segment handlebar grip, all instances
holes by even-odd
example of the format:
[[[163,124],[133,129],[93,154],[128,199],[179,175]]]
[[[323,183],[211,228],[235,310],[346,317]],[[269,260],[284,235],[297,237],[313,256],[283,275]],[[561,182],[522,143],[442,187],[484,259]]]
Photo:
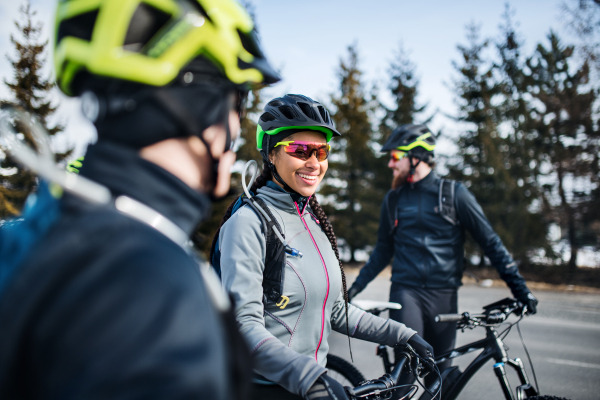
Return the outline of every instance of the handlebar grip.
[[[464,315],[460,314],[440,314],[435,317],[435,322],[456,322],[461,321],[464,319]]]

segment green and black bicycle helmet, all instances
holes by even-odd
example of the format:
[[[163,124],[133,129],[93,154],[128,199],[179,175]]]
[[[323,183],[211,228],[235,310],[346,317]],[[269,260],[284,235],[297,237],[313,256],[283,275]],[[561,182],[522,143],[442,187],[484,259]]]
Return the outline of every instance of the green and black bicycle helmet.
[[[395,150],[407,152],[409,157],[412,157],[424,162],[429,163],[433,160],[436,143],[435,137],[426,125],[422,124],[404,124],[394,130],[380,151],[385,152]]]
[[[257,148],[263,153],[268,153],[277,141],[271,140],[283,133],[286,137],[295,132],[288,132],[292,130],[296,132],[310,130],[318,131],[324,134],[328,143],[333,136],[342,135],[336,130],[329,113],[322,104],[304,95],[292,94],[287,95],[273,99],[265,106],[264,113],[260,116],[257,127]],[[273,142],[271,146],[269,142]]]
[[[329,113],[322,104],[306,96],[297,94],[289,94],[273,99],[265,107],[264,112],[260,117],[257,126],[257,147],[260,151],[264,161],[271,169],[275,178],[289,191],[291,190],[279,176],[269,159],[268,154],[278,142],[294,133],[308,130],[317,131],[323,134],[328,142],[335,136],[342,136],[336,129]]]
[[[266,84],[277,82],[279,77],[262,52],[251,17],[235,0],[77,0],[79,1],[60,1],[57,9],[54,57],[58,86],[66,95],[79,95],[81,88],[78,84],[80,74],[106,77],[158,87],[164,86],[176,80],[181,70],[199,56],[204,56],[213,62],[230,82],[238,85],[247,83]]]

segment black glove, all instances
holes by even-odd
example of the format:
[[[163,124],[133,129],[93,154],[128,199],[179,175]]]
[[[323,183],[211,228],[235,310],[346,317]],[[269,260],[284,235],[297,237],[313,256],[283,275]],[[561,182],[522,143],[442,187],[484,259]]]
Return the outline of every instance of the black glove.
[[[522,294],[517,297],[517,300],[526,306],[527,308],[526,314],[536,314],[537,310],[537,306],[539,302],[535,296],[530,292],[529,292]]]
[[[409,344],[421,358],[425,359],[434,358],[434,354],[432,346],[418,335],[419,334],[415,334],[408,340],[407,344]]]
[[[360,290],[354,285],[348,290],[347,295],[348,293],[348,300],[349,302],[362,290]]]
[[[348,396],[343,386],[339,382],[325,374],[322,374],[308,391],[306,397],[307,400],[349,400]]]

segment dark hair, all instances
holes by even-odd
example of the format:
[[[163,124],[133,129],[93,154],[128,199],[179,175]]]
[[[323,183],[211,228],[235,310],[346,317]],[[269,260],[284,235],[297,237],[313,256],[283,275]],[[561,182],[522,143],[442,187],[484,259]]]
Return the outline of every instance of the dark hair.
[[[340,259],[337,241],[332,225],[324,211],[321,207],[317,200],[316,195],[310,196],[309,204],[314,214],[318,220],[322,229],[328,238],[339,264],[342,278],[343,289],[343,293],[345,304],[346,323],[348,337],[350,339],[348,323],[348,298],[346,277],[341,259]],[[271,169],[264,163],[261,174],[257,177],[249,190],[254,193],[260,188],[266,185],[273,177]],[[210,252],[210,259],[211,263],[214,254],[221,227],[231,216],[236,199],[229,206],[213,239]],[[278,151],[282,148],[278,148],[273,151]]]

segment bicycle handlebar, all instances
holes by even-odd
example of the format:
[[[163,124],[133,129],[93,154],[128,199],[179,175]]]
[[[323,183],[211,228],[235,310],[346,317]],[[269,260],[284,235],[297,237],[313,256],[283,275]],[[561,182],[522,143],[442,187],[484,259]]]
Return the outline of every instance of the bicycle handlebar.
[[[347,387],[346,389],[351,396],[358,397],[362,397],[366,395],[374,395],[387,390],[395,386],[399,380],[402,371],[408,362],[410,365],[411,355],[407,352],[402,352],[399,360],[390,374],[386,374],[379,378],[366,384],[353,388]]]
[[[435,317],[435,322],[455,322],[462,321],[464,317],[462,314],[440,314]]]
[[[365,398],[371,398],[371,396],[378,396],[389,391],[397,389],[397,385],[400,380],[400,377],[403,371],[410,372],[411,367],[415,368],[414,374],[418,376],[421,369],[429,369],[431,372],[431,366],[435,365],[431,359],[431,365],[426,361],[420,360],[418,356],[409,345],[399,356],[399,360],[390,374],[386,374],[375,380],[367,382],[354,388],[346,387],[347,392],[352,399]],[[412,398],[418,389],[417,386],[413,386],[402,398]],[[412,365],[413,358],[417,361],[417,365]]]
[[[479,314],[470,314],[468,311],[461,314],[440,314],[435,317],[435,322],[442,323],[455,322],[459,322],[459,329],[462,325],[491,324],[498,324],[503,322],[513,313],[520,315],[524,312],[524,305],[513,299],[507,298],[486,306],[484,306],[485,313]]]

